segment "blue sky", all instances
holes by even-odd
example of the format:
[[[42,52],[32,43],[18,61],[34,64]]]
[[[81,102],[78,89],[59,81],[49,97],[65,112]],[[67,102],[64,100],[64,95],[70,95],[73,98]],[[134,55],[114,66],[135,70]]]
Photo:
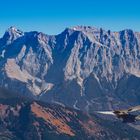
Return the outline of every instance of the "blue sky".
[[[110,29],[116,31],[121,30],[126,28],[130,28],[136,31],[140,31],[140,0],[1,0],[0,5],[0,36],[2,36],[6,29],[11,26],[15,26],[20,29],[24,31],[28,31],[35,30],[41,31],[47,34],[57,34],[64,30],[67,26],[68,27],[79,25],[89,25],[97,27],[102,27],[105,29]]]

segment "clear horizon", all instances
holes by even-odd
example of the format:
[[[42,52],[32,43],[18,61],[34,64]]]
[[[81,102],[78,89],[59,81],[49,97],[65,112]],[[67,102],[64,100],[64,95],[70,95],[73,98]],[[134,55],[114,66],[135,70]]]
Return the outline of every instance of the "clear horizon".
[[[0,10],[0,38],[4,34],[5,30],[11,26],[14,26],[19,29],[23,31],[38,31],[43,32],[50,35],[55,34],[61,33],[66,27],[70,27],[80,25],[86,26],[101,27],[106,30],[119,31],[125,29],[131,29],[135,31],[140,31],[140,7],[139,9],[140,1],[138,0],[116,0],[118,1],[106,0],[107,1],[101,0],[96,1],[94,0],[82,0],[84,1],[76,0],[78,1],[71,0],[69,3],[65,0],[57,1],[59,0],[32,0],[28,1],[26,0],[22,1],[16,0],[10,1],[12,0],[7,0],[2,2],[1,1]]]

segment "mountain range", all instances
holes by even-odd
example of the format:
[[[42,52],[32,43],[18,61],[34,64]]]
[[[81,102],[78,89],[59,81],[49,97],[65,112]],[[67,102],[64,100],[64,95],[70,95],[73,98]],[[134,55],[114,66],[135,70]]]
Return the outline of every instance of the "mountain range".
[[[0,40],[0,86],[20,95],[37,99],[46,102],[61,104],[81,110],[88,111],[104,109],[114,109],[131,105],[135,105],[140,103],[140,33],[128,29],[118,32],[106,31],[101,28],[98,29],[93,27],[85,26],[75,26],[77,27],[67,28],[61,33],[57,35],[47,35],[43,33],[35,31],[29,32],[24,32],[12,27],[8,29]]]
[[[75,27],[67,28],[61,33],[57,35],[47,35],[41,32],[34,31],[28,32],[24,32],[14,27],[8,28],[1,39],[0,37],[0,139],[13,140],[26,140],[30,139],[37,140],[45,140],[48,138],[51,140],[61,139],[67,140],[71,139],[76,140],[91,140],[95,139],[99,140],[130,139],[138,140],[140,135],[139,133],[140,129],[139,125],[133,126],[123,124],[114,118],[101,116],[96,114],[95,111],[100,110],[109,110],[118,109],[140,104],[140,33],[128,29],[118,32],[106,31],[101,28],[96,28],[88,26],[77,26]]]

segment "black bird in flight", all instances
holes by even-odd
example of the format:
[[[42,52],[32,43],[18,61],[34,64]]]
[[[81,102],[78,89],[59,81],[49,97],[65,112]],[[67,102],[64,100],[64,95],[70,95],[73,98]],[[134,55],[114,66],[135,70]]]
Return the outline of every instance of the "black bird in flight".
[[[123,119],[121,120],[125,123],[132,123],[138,121],[140,121],[140,115],[135,115],[130,112],[133,112],[140,111],[140,105],[138,106],[132,107],[124,110],[120,110],[108,111],[97,111],[97,113],[108,115],[113,115],[117,117],[118,118]]]

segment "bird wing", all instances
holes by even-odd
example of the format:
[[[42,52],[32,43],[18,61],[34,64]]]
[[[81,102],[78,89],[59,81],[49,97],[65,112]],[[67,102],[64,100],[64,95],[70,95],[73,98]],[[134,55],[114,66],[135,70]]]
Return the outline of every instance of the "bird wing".
[[[113,111],[97,111],[97,113],[108,115],[115,115]]]
[[[113,115],[120,114],[124,113],[122,114],[128,114],[126,113],[131,112],[140,111],[140,105],[138,106],[132,107],[128,109],[124,110],[110,111],[97,111],[97,113],[108,115]]]
[[[132,107],[127,110],[129,112],[131,112],[140,111],[140,105],[138,106]]]
[[[138,117],[137,115],[135,119],[139,121],[140,119],[140,115],[138,115]]]

